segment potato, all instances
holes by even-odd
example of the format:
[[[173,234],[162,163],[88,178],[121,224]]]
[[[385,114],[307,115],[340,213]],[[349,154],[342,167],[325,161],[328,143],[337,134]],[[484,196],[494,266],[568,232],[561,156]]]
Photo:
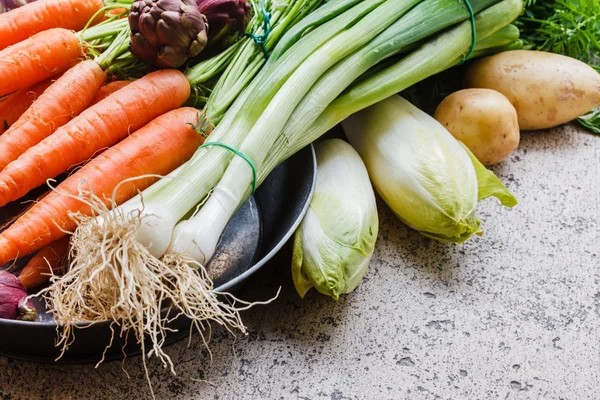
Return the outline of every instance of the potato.
[[[466,145],[483,165],[492,165],[500,162],[507,158],[518,146],[520,139],[520,134],[516,110],[507,98],[499,92],[488,89],[466,89],[454,93],[445,98],[436,109],[434,116],[454,137]]]
[[[478,60],[467,70],[465,83],[468,88],[486,88],[498,91],[506,96],[514,106],[518,115],[520,129],[525,130],[545,129],[557,126],[572,120],[590,111],[600,103],[600,74],[586,64],[570,57],[545,52],[526,50],[518,50],[505,52]]]

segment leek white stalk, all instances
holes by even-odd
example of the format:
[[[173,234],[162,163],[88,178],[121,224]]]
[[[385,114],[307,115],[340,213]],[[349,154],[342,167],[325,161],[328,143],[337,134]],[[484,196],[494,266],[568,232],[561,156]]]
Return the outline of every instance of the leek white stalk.
[[[342,59],[364,46],[406,13],[419,0],[388,0],[379,5],[374,1],[365,1],[354,8],[366,14],[362,19],[341,32],[310,55],[286,81],[268,105],[247,136],[239,150],[253,161],[259,171],[262,167],[270,149],[279,136],[290,116],[316,81],[329,69]],[[217,243],[228,222],[246,199],[248,191],[252,185],[253,176],[251,168],[245,160],[237,157],[232,160],[223,177],[197,215],[178,224],[174,232],[170,253],[181,254],[193,257],[200,263],[206,263],[215,252]]]
[[[295,234],[292,264],[292,277],[297,291],[302,298],[313,287],[318,291],[337,300],[340,295],[352,292],[359,284],[367,270],[373,253],[378,233],[379,224],[375,197],[366,168],[357,152],[347,143],[339,139],[331,139],[316,145],[317,167],[317,180],[315,193],[307,213]]]
[[[501,182],[479,163],[474,163],[464,146],[458,141],[436,120],[401,97],[396,95],[374,105],[351,116],[342,123],[349,140],[361,156],[367,167],[372,182],[380,196],[401,220],[424,235],[442,241],[461,243],[474,234],[481,234],[480,223],[475,214],[478,200],[492,196],[498,197],[503,204],[510,207],[516,205],[516,199]],[[478,178],[485,176],[480,185]]]

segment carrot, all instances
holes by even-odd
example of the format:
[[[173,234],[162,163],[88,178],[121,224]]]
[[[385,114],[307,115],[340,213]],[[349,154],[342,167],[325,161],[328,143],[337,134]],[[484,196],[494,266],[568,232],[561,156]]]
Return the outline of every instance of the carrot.
[[[50,86],[0,138],[0,171],[30,148],[52,134],[60,127],[64,125],[88,107],[106,80],[106,74],[94,60],[88,60],[80,63],[71,68],[60,78]]]
[[[103,100],[110,95],[115,92],[123,88],[131,83],[131,81],[126,81],[115,81],[107,84],[98,90],[95,96],[90,105],[94,105]]]
[[[50,78],[26,89],[23,89],[8,95],[6,99],[0,101],[0,134],[7,130],[10,126],[14,124],[42,93],[53,83],[54,79]]]
[[[0,15],[0,50],[25,40],[37,33],[54,28],[64,28],[68,30],[78,31],[84,28],[90,19],[104,7],[103,0],[38,0]],[[102,18],[102,12],[98,14],[97,22]]]
[[[48,78],[56,75],[66,70],[75,64],[82,53],[79,40],[73,32],[65,29],[57,28],[39,33],[26,40],[0,51],[0,97],[18,90],[27,88]]]
[[[34,288],[48,282],[52,273],[59,273],[64,266],[67,258],[69,247],[69,241],[70,237],[66,236],[43,248],[31,259],[21,271],[18,278],[25,288],[29,289]]]
[[[77,164],[90,159],[99,151],[113,145],[160,115],[181,106],[190,96],[190,85],[184,74],[177,70],[161,70],[149,74],[127,86],[86,110],[48,137],[24,153],[16,160],[10,163],[0,174],[0,206],[20,198],[30,190],[45,183],[49,179],[53,178]]]
[[[102,19],[102,23],[110,17],[118,16],[122,14],[123,14],[122,18],[128,17],[127,16],[128,10],[125,8],[115,8],[106,11]]]
[[[27,211],[5,231],[0,234],[0,265],[17,257],[29,254],[64,236],[66,231],[73,231],[76,227],[76,223],[68,214],[79,213],[83,215],[92,215],[92,211],[86,203],[67,195],[78,196],[80,188],[91,191],[97,196],[105,200],[105,204],[110,205],[110,199],[118,185],[126,179],[148,175],[165,175],[177,168],[190,158],[205,139],[191,127],[191,123],[195,123],[199,111],[192,108],[180,108],[160,116],[119,143],[104,152],[69,177],[56,188]],[[121,184],[115,194],[115,204],[121,204],[152,184],[157,178],[146,177]]]

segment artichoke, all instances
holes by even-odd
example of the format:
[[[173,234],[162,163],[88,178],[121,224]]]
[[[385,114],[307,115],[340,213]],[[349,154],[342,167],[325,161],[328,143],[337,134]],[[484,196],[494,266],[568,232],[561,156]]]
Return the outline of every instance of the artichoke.
[[[208,22],[208,46],[211,48],[225,49],[235,42],[245,31],[251,17],[251,4],[246,0],[197,0],[200,11],[206,18]]]
[[[129,14],[129,23],[131,30],[131,53],[142,61],[159,68],[175,68],[181,66],[189,59],[197,55],[204,49],[208,40],[206,22],[195,0],[137,0],[132,4]]]

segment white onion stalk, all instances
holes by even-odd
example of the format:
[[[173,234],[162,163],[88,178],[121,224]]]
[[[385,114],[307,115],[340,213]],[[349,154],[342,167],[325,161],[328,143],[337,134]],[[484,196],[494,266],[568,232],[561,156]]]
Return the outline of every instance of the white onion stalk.
[[[289,77],[262,114],[247,136],[239,150],[253,161],[259,171],[264,163],[269,151],[281,133],[288,119],[313,85],[336,63],[360,49],[404,15],[419,0],[388,0],[318,49]],[[253,175],[251,167],[244,159],[237,157],[232,160],[223,177],[205,204],[195,216],[186,221],[180,222],[175,229],[169,253],[185,255],[193,258],[201,264],[208,262],[215,252],[218,241],[228,222],[246,199],[252,185]],[[365,11],[369,10],[369,2],[364,2]]]

